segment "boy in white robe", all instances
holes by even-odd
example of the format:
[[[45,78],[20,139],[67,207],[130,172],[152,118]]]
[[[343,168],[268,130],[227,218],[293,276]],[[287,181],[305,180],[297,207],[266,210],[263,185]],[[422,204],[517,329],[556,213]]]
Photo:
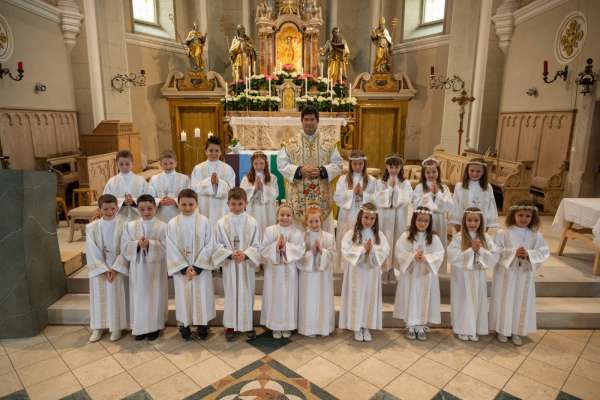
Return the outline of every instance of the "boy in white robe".
[[[271,330],[275,339],[287,338],[291,337],[291,331],[296,329],[297,325],[298,297],[298,264],[304,255],[305,245],[303,233],[293,226],[293,211],[288,205],[282,204],[277,211],[278,224],[268,227],[265,231],[261,245],[261,254],[266,264],[264,268],[264,277],[263,298],[260,323]]]
[[[317,335],[328,336],[335,328],[335,319],[333,273],[336,256],[336,245],[334,237],[331,233],[322,230],[323,218],[323,213],[319,205],[307,206],[305,217],[307,229],[305,233],[306,250],[304,256],[299,264],[299,300],[298,323],[298,333],[307,336],[313,336]]]
[[[444,259],[445,251],[441,241],[432,228],[432,213],[427,207],[418,207],[413,213],[409,230],[402,235],[396,244],[395,249],[399,273],[393,314],[394,318],[403,319],[408,330],[407,335],[408,339],[426,340],[428,324],[441,324],[439,279],[438,272]]]
[[[94,342],[99,341],[107,328],[111,332],[110,340],[115,341],[121,338],[122,330],[128,327],[127,315],[126,282],[128,271],[126,263],[121,255],[120,242],[123,229],[123,220],[118,217],[118,205],[116,197],[106,193],[97,200],[102,218],[91,223],[86,226],[86,254],[90,285],[90,327],[92,331],[89,341]]]
[[[137,212],[135,199],[143,194],[148,194],[150,190],[144,178],[135,174],[131,171],[133,166],[133,154],[127,150],[122,150],[117,153],[116,160],[119,172],[118,174],[110,178],[105,186],[103,194],[111,194],[117,198],[119,206],[119,215],[127,221],[131,221],[139,218],[139,213]]]
[[[225,302],[223,321],[227,341],[234,341],[235,331],[247,333],[248,339],[253,340],[256,336],[253,326],[253,310],[255,291],[255,270],[260,264],[259,248],[260,244],[260,233],[256,220],[245,212],[246,204],[246,192],[240,188],[234,188],[229,191],[228,198],[228,204],[230,212],[220,219],[217,225],[215,241],[215,251],[212,257],[214,265],[222,267],[222,272]]]
[[[154,197],[150,195],[141,195],[137,200],[138,211],[141,215],[141,219],[129,222],[124,227],[121,242],[122,255],[129,263],[129,278],[130,318],[132,333],[137,341],[145,339],[152,341],[158,338],[160,331],[164,329],[168,310],[168,278],[166,264],[166,224],[156,218],[156,205]]]
[[[390,248],[386,238],[379,230],[377,210],[375,204],[367,203],[360,207],[354,229],[347,232],[342,240],[341,256],[346,260],[342,288],[342,306],[339,318],[339,328],[353,330],[355,341],[372,341],[370,329],[382,330],[382,315],[383,309],[381,279],[381,269],[390,252]]]
[[[413,210],[421,206],[429,209],[432,214],[432,226],[433,230],[438,236],[444,246],[446,246],[448,234],[448,228],[447,215],[453,206],[452,194],[448,186],[442,183],[440,166],[438,161],[432,158],[428,158],[422,162],[421,182],[416,186],[412,196],[413,202]]]
[[[412,194],[413,190],[410,181],[403,176],[403,170],[404,160],[397,154],[391,154],[385,157],[385,170],[382,180],[377,182],[376,197],[375,203],[377,204],[380,220],[380,229],[384,233],[389,244],[393,246],[408,227],[408,207],[411,203]],[[395,266],[398,264],[393,251],[386,261],[383,268],[383,282],[395,282]]]
[[[163,222],[167,223],[174,217],[179,214],[179,210],[177,206],[177,197],[181,190],[185,189],[190,187],[190,181],[189,177],[176,171],[177,162],[175,153],[171,150],[167,150],[162,153],[160,157],[160,164],[163,170],[160,174],[155,175],[151,177],[149,185],[149,190],[156,199],[158,205],[158,209],[156,217]]]
[[[212,227],[215,227],[219,219],[228,212],[227,199],[227,195],[230,189],[235,187],[235,172],[229,165],[219,160],[221,153],[221,147],[220,140],[215,136],[209,134],[205,147],[205,152],[207,160],[195,166],[191,175],[191,187],[198,195],[198,209],[200,213],[208,218]]]
[[[247,212],[256,219],[260,233],[264,231],[267,227],[276,224],[277,200],[279,196],[279,192],[277,179],[269,170],[267,157],[265,153],[258,151],[253,154],[251,158],[251,168],[248,174],[241,180],[240,187],[246,191],[248,201]]]
[[[212,272],[214,268],[210,262],[214,246],[212,230],[207,218],[197,212],[197,194],[191,189],[183,189],[178,196],[178,203],[181,213],[169,221],[167,229],[167,262],[168,274],[173,277],[175,291],[176,315],[182,337],[186,340],[191,339],[191,326],[198,326],[197,335],[202,341],[208,337],[208,323],[216,316]]]
[[[498,213],[492,186],[488,182],[488,167],[484,160],[480,158],[474,158],[469,161],[464,170],[462,182],[457,183],[454,189],[453,200],[453,207],[449,214],[449,223],[454,226],[457,231],[460,229],[464,210],[469,207],[476,207],[480,209],[483,214],[486,229],[493,228],[498,228]]]
[[[336,189],[334,195],[334,199],[339,209],[337,221],[336,236],[338,253],[341,250],[341,243],[345,233],[354,229],[359,211],[360,207],[367,202],[375,202],[376,188],[377,182],[375,178],[367,174],[367,158],[363,152],[359,150],[353,150],[349,156],[349,170],[346,176],[339,179],[336,184]],[[345,258],[339,257],[337,271],[343,271],[345,268]]]
[[[543,237],[539,231],[540,221],[537,208],[530,200],[523,200],[510,207],[506,220],[506,230],[499,231],[494,239],[500,253],[500,259],[494,270],[490,316],[490,329],[496,331],[498,341],[505,343],[510,336],[512,343],[518,346],[522,344],[521,336],[526,336],[536,330],[536,308],[535,275],[537,270],[549,257],[550,251]]]
[[[465,210],[460,231],[454,235],[453,239],[448,248],[448,260],[451,266],[451,316],[453,332],[463,341],[479,341],[478,335],[488,335],[488,303],[486,270],[495,266],[498,260],[498,251],[491,237],[485,233],[485,218],[481,210],[475,207],[470,207]]]

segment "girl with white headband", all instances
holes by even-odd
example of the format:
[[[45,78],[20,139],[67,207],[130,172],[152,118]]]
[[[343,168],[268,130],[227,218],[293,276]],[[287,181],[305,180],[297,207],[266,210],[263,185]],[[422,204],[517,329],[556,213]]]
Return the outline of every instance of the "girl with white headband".
[[[404,320],[407,330],[407,338],[411,340],[417,339],[426,341],[428,324],[441,324],[439,279],[438,272],[444,259],[445,251],[440,239],[432,230],[432,211],[425,207],[417,207],[412,216],[410,227],[400,238],[395,246],[395,254],[398,261],[398,283],[395,298],[393,317]]]
[[[413,190],[409,180],[405,179],[403,173],[403,169],[404,161],[398,154],[391,154],[385,157],[385,170],[382,180],[377,182],[376,203],[379,209],[381,231],[384,233],[389,243],[394,244],[406,230],[408,226],[408,205],[410,204]],[[383,282],[395,282],[394,266],[398,263],[392,251],[392,255],[384,263]]]
[[[522,337],[536,331],[536,307],[535,274],[538,268],[549,258],[550,250],[539,230],[540,222],[537,208],[530,200],[523,200],[510,207],[506,220],[506,230],[502,230],[497,233],[494,240],[499,249],[501,256],[499,261],[494,270],[490,316],[490,329],[496,331],[498,341],[505,343],[510,336],[512,343],[518,346],[522,344]]]
[[[345,177],[338,180],[334,197],[335,202],[339,208],[339,212],[337,220],[336,238],[337,242],[338,254],[341,247],[341,242],[346,232],[353,230],[360,207],[367,202],[374,202],[374,198],[376,191],[376,179],[367,174],[367,158],[362,150],[354,150],[350,153],[349,160],[349,170]],[[343,260],[338,260],[337,270],[340,271],[344,269]]]
[[[488,167],[484,160],[480,158],[474,158],[469,161],[464,170],[463,175],[462,182],[457,183],[454,190],[453,200],[454,206],[450,213],[450,224],[454,225],[457,231],[460,229],[462,216],[465,209],[469,207],[477,207],[482,211],[486,228],[498,228],[498,213],[492,186],[488,182]]]
[[[485,232],[485,221],[482,211],[475,207],[470,207],[465,210],[462,219],[462,224],[460,232],[454,235],[453,239],[448,248],[448,261],[452,267],[451,280],[451,318],[453,331],[461,341],[479,341],[479,335],[488,335],[488,303],[486,270],[494,267],[499,257],[498,250],[492,239]]]
[[[422,162],[421,182],[415,188],[413,195],[413,207],[426,207],[432,212],[432,220],[433,230],[439,237],[444,246],[446,246],[447,240],[447,214],[453,207],[452,195],[448,186],[442,183],[439,162],[433,158],[428,158]]]

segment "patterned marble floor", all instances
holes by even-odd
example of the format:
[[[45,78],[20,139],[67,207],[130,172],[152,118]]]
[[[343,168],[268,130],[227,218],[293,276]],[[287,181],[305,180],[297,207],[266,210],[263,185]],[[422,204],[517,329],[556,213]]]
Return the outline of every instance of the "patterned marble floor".
[[[500,344],[489,336],[477,343],[464,343],[454,338],[449,330],[432,330],[428,342],[407,341],[400,330],[390,329],[375,333],[372,343],[355,343],[349,332],[340,331],[328,338],[308,338],[295,335],[289,340],[274,341],[268,333],[261,330],[258,339],[249,345],[241,335],[234,343],[225,342],[221,328],[212,328],[212,334],[206,342],[183,342],[172,326],[155,342],[135,342],[129,334],[113,344],[105,338],[99,343],[88,344],[88,328],[81,326],[51,326],[34,338],[0,341],[0,399],[225,399],[382,399],[478,399],[600,399],[600,331],[582,330],[561,330],[539,331],[518,348],[510,344]]]

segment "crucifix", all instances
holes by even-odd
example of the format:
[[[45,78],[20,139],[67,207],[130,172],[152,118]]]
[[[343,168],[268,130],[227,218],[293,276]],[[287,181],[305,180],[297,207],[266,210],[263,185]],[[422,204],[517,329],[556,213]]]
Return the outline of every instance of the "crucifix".
[[[108,259],[108,255],[110,252],[110,250],[104,245],[102,249],[103,255],[104,255],[104,259],[106,260]]]
[[[187,246],[183,251],[184,256],[187,262],[188,261],[189,263],[189,259],[188,257],[191,253],[191,252]]]
[[[463,123],[465,111],[465,106],[475,100],[475,98],[471,96],[467,96],[467,92],[463,89],[461,92],[460,96],[454,97],[451,100],[459,105],[459,126],[458,133],[459,137],[458,148],[458,156],[461,153],[462,137],[464,131],[463,128]],[[469,144],[469,138],[467,138],[467,147]]]

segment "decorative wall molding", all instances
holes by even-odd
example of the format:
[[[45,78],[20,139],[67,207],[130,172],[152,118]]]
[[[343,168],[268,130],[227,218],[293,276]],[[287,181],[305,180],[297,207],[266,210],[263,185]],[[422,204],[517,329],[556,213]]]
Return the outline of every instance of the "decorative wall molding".
[[[130,33],[126,32],[125,36],[127,44],[131,44],[154,49],[171,52],[182,54],[185,54],[186,52],[182,45],[176,41],[159,38],[135,33]]]
[[[449,33],[444,35],[437,35],[408,41],[396,44],[393,48],[392,53],[395,54],[401,54],[414,51],[446,46],[449,44],[450,37]]]
[[[514,13],[519,7],[519,0],[504,0],[497,10],[495,15],[491,19],[494,24],[497,37],[499,38],[499,46],[505,55],[509,47],[515,26],[514,17]]]
[[[83,16],[79,11],[79,8],[75,0],[58,0],[58,6],[54,6],[43,1],[39,0],[4,0],[9,4],[56,23],[60,24],[63,37],[66,46],[69,51],[73,48],[80,33]]]
[[[519,9],[514,12],[515,26],[516,26],[555,8],[568,2],[570,0],[536,0]]]

